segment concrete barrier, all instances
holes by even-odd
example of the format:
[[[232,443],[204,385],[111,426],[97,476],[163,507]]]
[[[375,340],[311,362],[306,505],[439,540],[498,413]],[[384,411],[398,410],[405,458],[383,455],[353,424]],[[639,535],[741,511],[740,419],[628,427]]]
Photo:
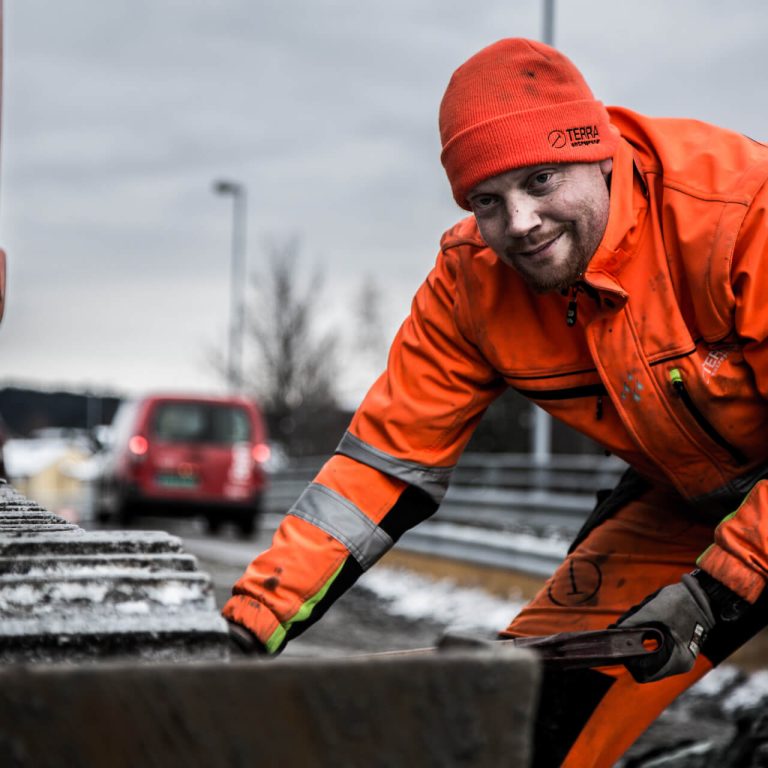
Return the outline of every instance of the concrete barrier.
[[[124,768],[212,768],[234,766],[340,768],[487,768],[508,765],[524,768],[530,763],[532,718],[539,673],[537,662],[527,653],[514,649],[396,657],[178,665],[93,665],[82,667],[17,666],[0,670],[0,765],[42,768],[66,766]]]
[[[512,765],[524,768],[530,762],[532,719],[539,679],[538,662],[527,652],[498,646],[479,650],[340,659],[288,659],[230,662],[226,625],[215,608],[209,576],[197,571],[195,559],[181,551],[180,539],[161,532],[86,532],[32,503],[5,484],[0,484],[0,663],[0,765],[16,768],[144,768],[291,767],[440,768]]]

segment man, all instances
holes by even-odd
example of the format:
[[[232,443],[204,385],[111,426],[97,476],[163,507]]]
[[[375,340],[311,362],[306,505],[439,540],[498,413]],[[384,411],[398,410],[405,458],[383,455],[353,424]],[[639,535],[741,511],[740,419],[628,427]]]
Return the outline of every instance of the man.
[[[368,393],[336,451],[277,530],[272,547],[250,565],[223,611],[241,642],[272,654],[314,620],[409,528],[432,514],[445,492],[452,469],[487,405],[509,385],[621,457],[632,467],[615,490],[597,506],[560,568],[502,635],[522,636],[623,625],[658,625],[667,635],[666,651],[644,665],[579,671],[544,681],[536,738],[536,766],[610,766],[671,700],[768,622],[763,595],[768,572],[768,481],[768,311],[762,298],[768,278],[768,147],[719,128],[688,120],[654,119],[597,102],[577,69],[559,52],[533,41],[501,40],[476,54],[454,73],[441,104],[442,159],[456,202],[473,213],[444,235],[436,265],[415,297],[412,311],[394,341],[387,370]]]

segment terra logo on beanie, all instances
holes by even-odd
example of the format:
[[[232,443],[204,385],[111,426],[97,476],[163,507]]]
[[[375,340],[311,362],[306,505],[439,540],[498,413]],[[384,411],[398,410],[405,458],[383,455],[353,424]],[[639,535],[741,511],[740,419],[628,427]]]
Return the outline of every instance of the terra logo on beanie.
[[[581,74],[569,59],[551,47],[531,40],[515,38],[502,40],[478,52],[455,71],[444,94],[440,109],[441,158],[457,204],[469,210],[466,194],[482,180],[519,167],[549,163],[596,162],[612,156],[618,142],[618,130],[610,124],[608,114],[602,102],[596,100]]]

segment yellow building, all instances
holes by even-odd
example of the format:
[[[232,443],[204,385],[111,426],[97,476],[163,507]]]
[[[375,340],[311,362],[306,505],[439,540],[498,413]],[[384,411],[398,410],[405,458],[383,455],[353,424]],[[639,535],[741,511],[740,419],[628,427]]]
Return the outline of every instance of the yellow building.
[[[78,522],[86,512],[92,471],[93,457],[88,448],[75,441],[51,438],[11,439],[4,446],[6,470],[9,481],[21,494],[73,522]]]

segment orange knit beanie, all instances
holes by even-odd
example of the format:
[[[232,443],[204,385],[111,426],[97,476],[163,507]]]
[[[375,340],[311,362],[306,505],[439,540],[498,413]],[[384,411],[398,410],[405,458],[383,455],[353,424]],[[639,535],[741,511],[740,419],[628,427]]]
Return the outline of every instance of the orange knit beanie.
[[[581,74],[569,59],[551,47],[531,40],[515,38],[502,40],[483,49],[457,69],[450,80],[440,106],[441,159],[458,205],[469,210],[466,194],[482,180],[515,168],[544,163],[596,162],[612,156],[617,145],[619,133],[610,123],[608,114],[602,102],[596,100]]]

